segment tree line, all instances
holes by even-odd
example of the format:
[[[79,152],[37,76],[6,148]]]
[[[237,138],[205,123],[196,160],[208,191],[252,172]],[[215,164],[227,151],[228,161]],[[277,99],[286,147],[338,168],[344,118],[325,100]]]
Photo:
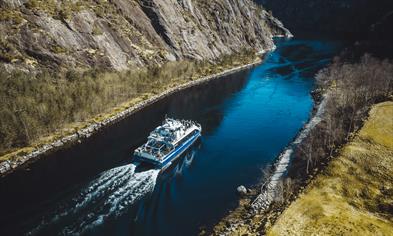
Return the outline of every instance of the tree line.
[[[322,164],[327,163],[329,159],[336,155],[342,146],[349,141],[355,132],[361,128],[368,115],[369,110],[374,104],[391,99],[393,94],[393,63],[387,60],[380,60],[372,57],[367,54],[361,58],[360,62],[351,64],[342,62],[338,59],[329,67],[319,72],[316,77],[318,92],[323,93],[327,92],[325,111],[322,122],[316,128],[312,130],[308,136],[296,149],[294,163],[291,167],[293,176],[300,179],[305,178],[310,173],[312,169],[317,168]]]
[[[243,64],[255,60],[255,52],[251,50],[241,50],[241,52],[233,55],[225,55],[216,62],[202,61],[186,61],[170,62],[161,66],[153,66],[145,68],[139,68],[121,72],[103,71],[98,69],[82,70],[75,70],[71,69],[63,73],[56,74],[56,72],[44,71],[34,74],[17,71],[9,73],[3,68],[0,69],[0,154],[4,154],[18,148],[33,144],[41,138],[49,135],[55,132],[59,132],[70,123],[85,121],[98,115],[107,112],[122,103],[137,98],[144,98],[150,94],[157,94],[168,88],[197,78],[206,75],[219,72],[238,64]]]
[[[368,113],[374,104],[393,99],[393,65],[392,61],[378,59],[366,54],[357,62],[350,63],[343,61],[339,58],[335,58],[332,64],[328,67],[318,72],[316,76],[316,88],[314,92],[314,96],[316,100],[322,99],[324,94],[329,94],[326,98],[325,110],[320,123],[312,129],[306,138],[295,148],[291,163],[288,167],[286,176],[279,181],[276,189],[274,201],[264,220],[266,224],[272,224],[283,210],[298,196],[298,194],[311,179],[328,164],[331,159],[338,155],[340,150],[354,135],[362,126],[368,115]],[[273,169],[270,165],[262,170],[262,183],[266,183],[266,181],[272,174]],[[392,117],[386,117],[387,121],[392,120]]]
[[[288,168],[288,172],[285,178],[282,179],[277,191],[278,197],[274,207],[280,209],[284,209],[284,205],[289,203],[292,198],[296,197],[298,191],[310,180],[310,176],[314,175],[328,164],[331,159],[338,155],[343,145],[350,141],[353,136],[362,126],[368,115],[369,111],[374,104],[393,99],[393,63],[388,60],[381,60],[365,54],[359,62],[349,63],[343,61],[339,58],[335,58],[333,63],[328,67],[318,72],[316,76],[316,88],[314,92],[316,99],[322,99],[322,94],[327,94],[324,114],[322,116],[322,121],[310,131],[308,135],[295,149],[291,164]]]

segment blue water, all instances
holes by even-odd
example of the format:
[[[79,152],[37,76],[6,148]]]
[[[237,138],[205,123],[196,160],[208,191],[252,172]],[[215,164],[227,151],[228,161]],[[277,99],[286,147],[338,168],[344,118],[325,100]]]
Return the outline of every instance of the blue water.
[[[261,175],[261,168],[271,163],[291,141],[309,118],[313,103],[310,93],[313,87],[313,77],[317,71],[327,65],[343,46],[340,42],[329,39],[300,39],[284,40],[277,40],[277,50],[267,56],[264,63],[256,67],[176,94],[148,108],[111,128],[89,141],[71,150],[59,152],[32,167],[32,171],[22,170],[0,183],[1,193],[6,187],[8,193],[0,198],[10,203],[0,220],[5,224],[0,231],[15,232],[16,228],[23,232],[52,235],[83,232],[88,235],[197,235],[201,228],[209,228],[238,204],[236,187],[240,185],[252,186],[256,184]],[[203,136],[187,155],[160,177],[155,171],[137,173],[131,163],[130,154],[134,148],[144,142],[148,132],[160,123],[165,114],[175,117],[195,120],[203,126]],[[32,197],[20,206],[21,195]],[[24,190],[17,189],[15,185],[22,186]]]
[[[199,118],[202,123],[207,123],[212,114],[221,113],[222,119],[218,127],[212,132],[204,133],[201,146],[197,151],[192,168],[183,170],[181,176],[172,180],[163,182],[158,184],[151,200],[147,202],[142,217],[135,222],[135,229],[129,230],[130,234],[141,235],[185,235],[196,234],[198,227],[209,225],[237,204],[236,187],[243,184],[249,186],[256,184],[261,175],[260,169],[273,161],[290,142],[308,119],[313,103],[310,95],[313,85],[313,74],[331,60],[333,54],[337,52],[338,45],[332,42],[297,40],[279,42],[277,51],[270,54],[263,64],[253,69],[247,77],[247,82],[243,89],[224,101],[220,104],[202,110]]]

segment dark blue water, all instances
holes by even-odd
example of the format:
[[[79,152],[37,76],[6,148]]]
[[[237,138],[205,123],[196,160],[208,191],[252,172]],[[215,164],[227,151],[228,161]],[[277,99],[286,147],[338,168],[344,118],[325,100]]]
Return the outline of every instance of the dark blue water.
[[[237,205],[238,197],[235,190],[238,185],[253,186],[261,176],[260,169],[271,163],[291,141],[309,118],[313,103],[310,93],[313,87],[313,75],[331,61],[341,48],[341,42],[328,39],[294,39],[277,41],[277,50],[269,54],[264,63],[254,68],[178,93],[107,129],[86,142],[70,149],[56,153],[34,164],[28,169],[21,170],[0,181],[1,201],[9,203],[2,208],[0,231],[8,235],[16,232],[49,235],[81,233],[89,235],[196,235],[202,227],[209,227]],[[159,177],[154,170],[146,172],[135,172],[130,156],[134,148],[144,142],[148,132],[160,123],[166,114],[173,117],[196,120],[203,126],[203,137],[175,166]]]

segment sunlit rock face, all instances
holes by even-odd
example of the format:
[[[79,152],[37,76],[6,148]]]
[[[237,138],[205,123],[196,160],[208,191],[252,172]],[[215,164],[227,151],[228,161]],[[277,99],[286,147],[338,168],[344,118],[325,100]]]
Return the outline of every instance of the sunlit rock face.
[[[274,47],[272,37],[276,35],[285,35],[289,33],[278,20],[251,0],[126,0],[100,1],[66,1],[54,0],[48,1],[0,0],[2,15],[0,23],[0,62],[10,67],[27,69],[44,68],[57,69],[61,68],[90,67],[106,68],[119,70],[150,65],[158,65],[169,61],[186,59],[209,60],[214,60],[225,54],[235,53],[244,48],[251,48],[260,51]]]
[[[385,23],[390,22],[391,27],[392,18],[386,18],[393,13],[393,1],[389,0],[328,0],[330,1],[322,0],[256,0],[268,9],[292,31],[307,30],[326,32],[340,32],[361,35],[368,37],[370,32],[374,32],[377,27],[382,26],[381,22]],[[387,28],[386,34],[391,34],[392,30]]]

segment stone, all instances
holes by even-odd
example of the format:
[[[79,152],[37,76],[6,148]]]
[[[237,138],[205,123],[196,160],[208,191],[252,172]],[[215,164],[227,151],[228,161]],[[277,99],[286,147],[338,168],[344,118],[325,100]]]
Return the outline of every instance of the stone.
[[[246,187],[242,185],[237,187],[237,192],[241,195],[243,196],[248,194],[246,193],[248,192]]]
[[[38,9],[34,10],[29,9],[23,4],[27,0],[0,0],[0,5],[13,10],[15,15],[20,14],[24,20],[16,28],[7,20],[0,22],[0,28],[3,34],[8,36],[4,38],[5,42],[15,48],[15,52],[23,57],[37,62],[37,68],[20,62],[15,68],[29,70],[44,68],[53,69],[83,67],[98,67],[104,69],[125,70],[131,68],[165,64],[165,62],[185,59],[208,60],[214,60],[223,55],[235,53],[244,48],[266,51],[274,48],[273,36],[290,35],[289,31],[274,17],[251,0],[213,0],[206,4],[202,1],[196,0],[119,0],[107,1],[106,6],[112,14],[108,15],[97,15],[95,10],[100,1],[94,1],[83,6],[82,10],[73,12],[67,19],[62,20],[55,14]],[[56,52],[52,48],[61,48]],[[54,2],[60,5],[60,0]],[[21,29],[16,32],[15,28]]]

